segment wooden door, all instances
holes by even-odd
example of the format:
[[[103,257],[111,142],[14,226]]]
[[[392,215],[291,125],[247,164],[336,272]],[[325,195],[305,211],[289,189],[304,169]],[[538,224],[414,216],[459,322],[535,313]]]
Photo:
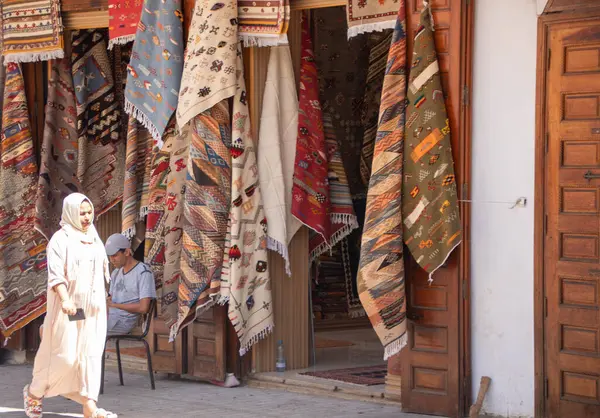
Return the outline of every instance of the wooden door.
[[[548,32],[546,103],[547,145],[545,175],[545,193],[544,284],[545,298],[544,327],[546,410],[544,416],[551,418],[585,418],[600,417],[600,17],[593,20],[571,22],[552,26]]]
[[[446,266],[437,271],[432,285],[428,285],[428,276],[409,255],[406,260],[408,336],[408,344],[401,354],[401,398],[403,411],[456,417],[463,416],[464,396],[469,387],[462,385],[471,377],[464,373],[464,356],[469,347],[461,342],[461,308],[466,292],[460,291],[466,283],[461,281],[466,280],[459,267],[464,252],[468,250],[468,235],[465,230],[463,243],[450,257]],[[467,4],[460,0],[431,0],[435,27],[434,33],[451,130],[454,161],[461,199],[466,199],[464,195],[467,183],[465,158],[468,145],[462,112],[466,111],[467,104],[463,101],[463,92],[466,92],[465,61],[469,66],[470,60],[468,45],[469,41],[463,27],[465,19],[469,12]],[[419,0],[407,0],[408,57],[412,57],[413,36],[418,26],[423,2]],[[466,55],[466,61],[461,60]],[[463,219],[464,226],[467,219]]]
[[[207,311],[187,327],[187,374],[196,378],[204,380],[208,380],[225,381],[225,376],[226,329],[227,311],[227,307],[217,305]]]

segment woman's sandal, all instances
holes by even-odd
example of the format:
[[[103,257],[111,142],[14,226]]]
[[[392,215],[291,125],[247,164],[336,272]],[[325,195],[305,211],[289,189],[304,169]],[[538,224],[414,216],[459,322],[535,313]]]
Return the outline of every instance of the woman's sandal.
[[[116,414],[101,408],[97,408],[99,409],[96,409],[91,418],[118,418],[118,415]]]
[[[27,417],[32,418],[42,418],[42,400],[38,399],[32,398],[29,393],[29,385],[27,385],[23,388],[24,410]]]

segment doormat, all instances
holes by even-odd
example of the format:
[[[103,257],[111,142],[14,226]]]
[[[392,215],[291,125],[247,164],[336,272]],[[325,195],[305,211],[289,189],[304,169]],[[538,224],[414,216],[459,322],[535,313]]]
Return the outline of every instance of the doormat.
[[[368,386],[385,384],[385,378],[387,374],[387,365],[382,365],[365,367],[361,367],[345,369],[337,369],[325,371],[300,373],[306,375],[321,378]]]
[[[347,347],[352,346],[355,344],[354,343],[350,341],[336,340],[328,339],[319,337],[315,337],[315,348],[319,349],[320,348],[330,348]]]
[[[139,346],[141,347],[121,347],[120,350],[120,354],[123,355],[141,358],[145,359],[147,355],[145,347]],[[107,348],[106,351],[109,352],[116,353],[116,349],[114,348]]]

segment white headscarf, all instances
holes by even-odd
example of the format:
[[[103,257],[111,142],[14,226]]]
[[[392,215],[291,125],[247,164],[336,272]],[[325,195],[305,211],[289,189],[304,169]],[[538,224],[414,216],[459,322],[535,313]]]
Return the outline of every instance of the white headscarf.
[[[83,202],[87,201],[92,206],[92,222],[94,217],[94,208],[91,200],[81,193],[72,193],[65,198],[63,202],[62,216],[61,218],[60,225],[67,233],[67,235],[78,238],[83,242],[90,243],[99,237],[97,232],[93,224],[90,224],[89,228],[84,233],[80,218],[80,209]]]

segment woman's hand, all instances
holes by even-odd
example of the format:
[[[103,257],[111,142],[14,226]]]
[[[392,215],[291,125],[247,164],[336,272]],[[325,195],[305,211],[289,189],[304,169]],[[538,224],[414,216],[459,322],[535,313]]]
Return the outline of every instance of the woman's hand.
[[[62,312],[68,315],[72,315],[76,314],[77,310],[77,309],[74,303],[69,299],[65,299],[62,303]]]

